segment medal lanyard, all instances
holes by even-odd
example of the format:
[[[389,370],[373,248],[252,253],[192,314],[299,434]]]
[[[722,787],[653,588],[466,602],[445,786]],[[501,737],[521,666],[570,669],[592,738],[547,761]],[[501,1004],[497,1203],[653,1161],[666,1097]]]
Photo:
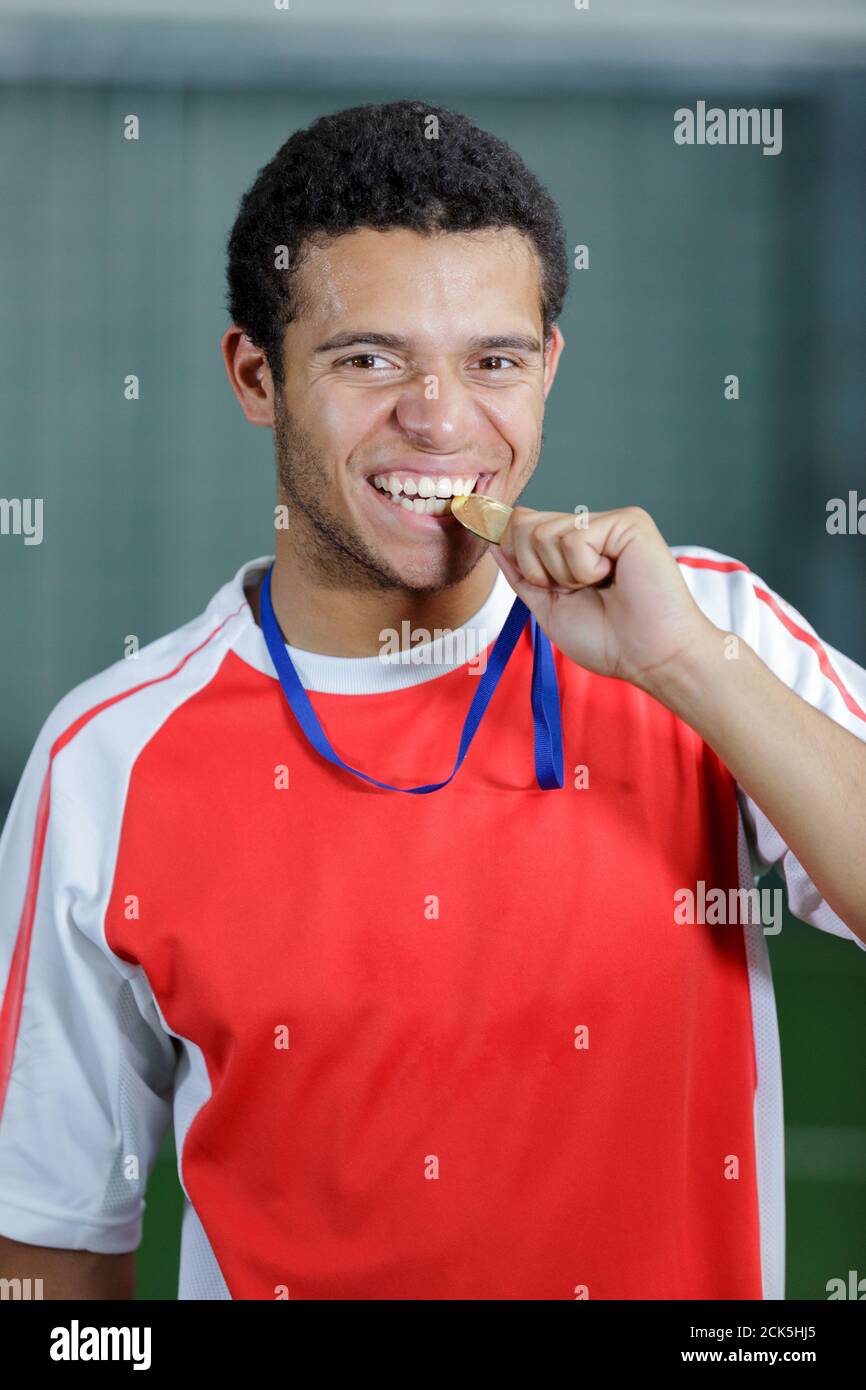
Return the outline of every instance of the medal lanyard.
[[[332,748],[286,649],[285,639],[274,614],[271,598],[271,564],[262,583],[260,597],[260,622],[267,646],[285,696],[307,740],[319,754],[333,764],[382,789],[419,794],[435,792],[448,784],[459,770],[503,672],[529,617],[533,647],[531,698],[534,728],[535,769],[538,783],[544,789],[562,788],[564,780],[560,700],[553,653],[549,640],[521,599],[515,598],[507,619],[494,644],[485,670],[481,676],[464,723],[454,769],[444,781],[413,787],[394,787],[350,766]]]

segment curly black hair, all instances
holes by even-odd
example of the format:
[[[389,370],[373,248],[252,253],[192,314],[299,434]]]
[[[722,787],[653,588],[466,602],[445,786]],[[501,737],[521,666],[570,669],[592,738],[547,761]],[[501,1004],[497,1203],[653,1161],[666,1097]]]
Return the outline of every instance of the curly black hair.
[[[282,340],[286,326],[302,311],[294,276],[307,247],[363,226],[379,230],[401,227],[421,232],[466,232],[495,227],[514,227],[531,239],[539,258],[542,275],[542,316],[545,338],[561,312],[569,277],[563,224],[551,196],[512,148],[459,113],[413,100],[351,107],[322,117],[287,140],[244,195],[228,241],[228,310],[232,319],[265,354],[277,386],[282,383]],[[285,269],[275,267],[278,247],[286,246]]]

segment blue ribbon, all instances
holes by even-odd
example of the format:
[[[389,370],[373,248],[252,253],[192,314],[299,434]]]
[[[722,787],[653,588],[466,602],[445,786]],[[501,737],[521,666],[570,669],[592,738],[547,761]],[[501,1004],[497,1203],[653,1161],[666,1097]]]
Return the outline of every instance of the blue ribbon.
[[[285,639],[274,614],[271,597],[272,564],[262,583],[260,597],[260,622],[267,646],[285,696],[307,740],[320,755],[333,764],[382,789],[417,794],[427,794],[445,787],[459,770],[507,663],[530,616],[533,653],[531,697],[533,717],[536,778],[541,789],[563,788],[564,774],[560,701],[553,652],[548,638],[521,599],[516,598],[490,654],[486,669],[481,676],[464,723],[454,769],[444,781],[413,787],[394,787],[350,766],[332,748],[286,649]]]

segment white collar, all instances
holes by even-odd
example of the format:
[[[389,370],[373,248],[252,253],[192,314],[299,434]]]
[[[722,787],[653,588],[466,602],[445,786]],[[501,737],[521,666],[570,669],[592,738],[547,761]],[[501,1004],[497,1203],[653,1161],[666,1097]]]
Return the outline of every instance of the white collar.
[[[389,660],[379,655],[349,658],[310,652],[287,645],[287,650],[305,689],[338,694],[376,694],[406,688],[437,678],[469,662],[497,637],[515,600],[515,595],[502,572],[498,571],[491,593],[480,609],[464,625],[413,649],[412,664],[405,664],[401,658]],[[243,588],[254,583],[272,563],[273,556],[262,556],[241,566],[232,580],[215,595],[209,609],[224,616],[237,614],[239,624],[231,624],[230,644],[237,655],[261,672],[277,677],[261,629],[256,623]]]

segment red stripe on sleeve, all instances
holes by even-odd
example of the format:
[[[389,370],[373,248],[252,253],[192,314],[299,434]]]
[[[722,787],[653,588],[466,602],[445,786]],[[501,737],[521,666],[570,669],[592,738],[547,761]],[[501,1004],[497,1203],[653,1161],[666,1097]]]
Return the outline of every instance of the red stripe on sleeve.
[[[107,699],[85,712],[57,737],[52,747],[37,809],[28,881],[14,950],[0,1014],[0,1118],[3,1111],[11,1073],[22,1010],[31,940],[49,816],[51,772],[54,758],[91,719],[104,710],[145,688],[169,679],[178,673],[190,659],[212,641],[226,623],[242,609],[243,603],[210,633],[200,644],[185,655],[172,670]]]
[[[799,626],[785,613],[771,593],[755,585],[755,593],[770,609],[794,637],[803,642],[815,652],[822,674],[836,687],[849,711],[866,723],[866,713],[862,710],[852,694],[847,689],[840,677],[833,667],[825,650],[816,637]]]
[[[0,1117],[2,1114],[10,1076],[22,1009],[27,968],[49,812],[50,798],[50,763],[44,777],[37,811],[29,872],[19,928],[0,1015]]]
[[[722,572],[740,571],[749,572],[748,566],[740,562],[732,560],[724,561],[715,561],[704,557],[684,556],[676,556],[678,563],[694,568],[707,569]]]
[[[756,596],[766,604],[791,635],[803,642],[816,654],[821,672],[837,689],[850,712],[866,722],[866,715],[833,667],[825,650],[817,638],[794,622],[783,610],[770,592],[755,585],[754,590]],[[717,561],[703,557],[677,556],[677,562],[695,568],[708,569],[721,572],[743,571],[751,574],[747,565],[736,561]]]

